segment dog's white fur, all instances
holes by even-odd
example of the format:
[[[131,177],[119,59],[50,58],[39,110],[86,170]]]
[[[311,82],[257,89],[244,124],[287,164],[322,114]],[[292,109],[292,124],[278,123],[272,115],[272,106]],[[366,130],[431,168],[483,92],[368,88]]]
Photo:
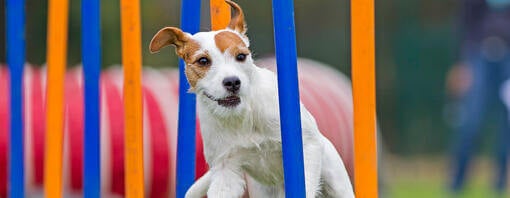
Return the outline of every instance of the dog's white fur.
[[[237,61],[235,56],[231,55],[229,51],[221,52],[215,41],[215,37],[218,33],[229,31],[240,37],[247,48],[249,42],[244,32],[230,26],[226,30],[203,32],[192,35],[184,32],[183,36],[199,44],[201,48],[194,53],[207,53],[212,62],[204,76],[197,80],[192,90],[197,96],[198,111],[204,147],[204,154],[210,170],[197,181],[193,185],[186,193],[186,198],[198,198],[206,195],[210,198],[234,198],[241,197],[247,192],[251,198],[285,197],[282,162],[282,152],[278,101],[277,80],[274,73],[266,69],[255,66],[249,53],[245,61]],[[315,120],[305,107],[301,103],[301,118],[305,173],[306,196],[310,198],[317,197],[354,197],[353,189],[343,162],[331,142],[320,133]],[[240,78],[241,86],[237,95],[241,101],[237,106],[222,106],[215,100],[224,98],[232,95],[222,84],[224,78],[234,76]],[[177,44],[173,42],[168,42],[182,48],[182,43]],[[236,9],[237,5],[228,1]],[[187,62],[188,66],[193,63]]]

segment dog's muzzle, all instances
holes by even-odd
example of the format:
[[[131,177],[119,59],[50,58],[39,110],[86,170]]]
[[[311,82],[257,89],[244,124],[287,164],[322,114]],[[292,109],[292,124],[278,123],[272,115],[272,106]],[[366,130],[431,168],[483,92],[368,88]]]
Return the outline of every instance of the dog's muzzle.
[[[240,97],[236,95],[232,95],[222,98],[219,99],[215,98],[209,94],[205,92],[204,91],[204,95],[208,98],[212,100],[217,102],[218,104],[219,105],[225,107],[234,107],[240,104],[241,102],[241,101]]]

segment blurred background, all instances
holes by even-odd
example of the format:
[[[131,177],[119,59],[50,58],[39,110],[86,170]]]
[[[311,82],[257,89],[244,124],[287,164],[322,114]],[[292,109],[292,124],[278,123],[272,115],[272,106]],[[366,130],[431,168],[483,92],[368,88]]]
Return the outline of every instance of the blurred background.
[[[388,197],[447,197],[451,195],[448,188],[451,178],[450,167],[453,139],[456,135],[453,129],[454,121],[445,87],[447,72],[459,59],[460,34],[459,30],[460,0],[386,0],[376,1],[377,49],[377,108],[383,149],[381,170],[384,180],[384,191]],[[299,56],[314,59],[328,64],[350,76],[350,47],[349,0],[295,0],[295,11]],[[155,32],[165,26],[179,26],[180,17],[180,0],[144,0],[142,2],[143,65],[155,67],[176,67],[177,60],[171,48],[165,49],[162,53],[151,55],[148,50],[148,45]],[[470,170],[470,178],[462,195],[466,197],[496,197],[493,187],[494,170],[493,155],[497,124],[492,122],[498,115],[490,112],[482,128],[484,132],[477,141],[476,155]],[[271,1],[236,0],[244,9],[248,26],[248,34],[251,39],[251,46],[256,58],[274,53],[271,6]],[[27,42],[27,61],[40,65],[45,63],[46,51],[46,30],[47,2],[39,0],[26,0],[27,18],[26,34]],[[121,62],[120,25],[119,1],[105,0],[102,4],[102,28],[103,68]],[[79,64],[81,59],[80,44],[80,1],[71,0],[70,8],[68,60],[70,66]],[[5,0],[0,0],[0,37],[5,39]],[[208,1],[204,1],[201,30],[209,30]],[[5,62],[5,43],[3,39],[0,43],[0,62]],[[498,110],[493,108],[489,112]]]

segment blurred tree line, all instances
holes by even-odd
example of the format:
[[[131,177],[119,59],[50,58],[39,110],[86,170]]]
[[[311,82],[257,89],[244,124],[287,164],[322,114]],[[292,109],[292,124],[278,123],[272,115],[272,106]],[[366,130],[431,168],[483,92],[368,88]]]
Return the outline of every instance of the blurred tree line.
[[[422,153],[438,153],[447,151],[452,134],[451,130],[445,123],[442,112],[445,99],[444,88],[444,79],[446,71],[457,59],[456,19],[459,1],[453,0],[430,0],[426,1],[408,0],[385,0],[376,2],[377,40],[377,68],[378,110],[379,122],[386,148],[392,152],[403,155]],[[295,0],[295,12],[299,55],[324,62],[350,75],[350,57],[349,0]],[[158,54],[149,54],[148,45],[153,35],[163,26],[178,26],[180,21],[180,0],[143,0],[142,5],[142,32],[143,62],[145,66],[160,67],[175,67],[178,63],[171,47]],[[271,0],[236,0],[245,11],[253,51],[256,57],[268,55],[274,52],[271,7]],[[43,64],[46,58],[46,31],[47,1],[35,0],[26,0],[27,19],[26,34],[27,60],[32,63]],[[121,63],[120,13],[119,0],[102,0],[101,4],[102,8],[102,55],[103,67]],[[80,0],[70,0],[70,7],[68,61],[70,66],[79,64],[81,59],[80,38]],[[208,1],[203,1],[201,30],[209,30]],[[0,37],[5,38],[4,0],[0,0],[2,8],[0,12]],[[5,44],[1,41],[0,54],[0,62],[5,62]]]

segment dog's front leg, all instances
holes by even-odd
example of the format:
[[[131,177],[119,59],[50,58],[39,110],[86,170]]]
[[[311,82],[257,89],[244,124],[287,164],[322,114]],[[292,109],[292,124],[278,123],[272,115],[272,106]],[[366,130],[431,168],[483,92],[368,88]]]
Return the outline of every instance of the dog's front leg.
[[[319,141],[314,138],[306,139],[303,140],[304,144],[303,148],[304,154],[304,161],[305,175],[306,197],[309,198],[315,198],[320,189],[320,182],[322,163],[322,158],[321,154],[322,150],[322,146]]]
[[[211,183],[211,171],[208,171],[200,178],[190,187],[186,193],[185,198],[201,198],[205,196],[207,191],[208,190]]]
[[[242,171],[234,168],[220,168],[222,169],[217,169],[213,172],[211,184],[209,189],[207,193],[208,198],[239,198],[243,196],[245,189],[246,184],[243,175]]]

